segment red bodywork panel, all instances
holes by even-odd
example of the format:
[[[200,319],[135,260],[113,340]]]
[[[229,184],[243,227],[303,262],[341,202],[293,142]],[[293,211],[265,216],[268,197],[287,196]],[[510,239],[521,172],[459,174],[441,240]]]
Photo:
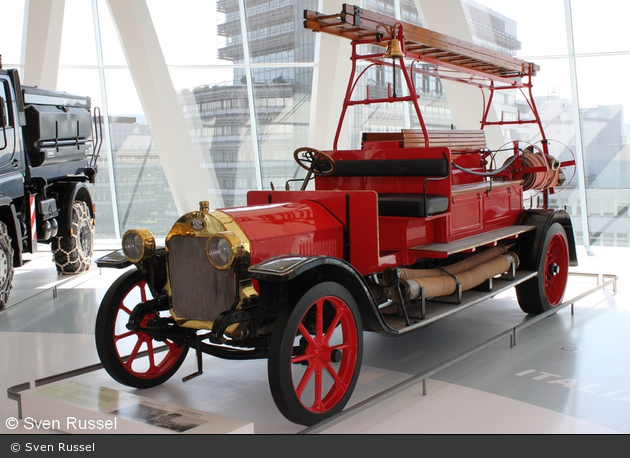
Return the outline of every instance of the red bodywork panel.
[[[363,275],[379,269],[378,227],[376,193],[371,191],[250,191],[247,196],[247,205],[256,205],[256,211],[253,215],[250,208],[243,208],[241,212],[227,211],[241,226],[252,242],[252,263],[274,256],[285,254],[327,255],[346,260]],[[278,222],[278,224],[268,224],[269,220]]]
[[[421,247],[428,244],[451,242],[495,229],[515,224],[522,211],[522,187],[520,182],[489,182],[478,176],[453,170],[446,179],[426,181],[426,193],[444,196],[449,199],[449,208],[443,213],[421,218],[409,217],[378,216],[378,193],[399,194],[413,193],[422,195],[426,176],[318,176],[315,180],[317,191],[249,191],[247,204],[257,209],[227,210],[242,226],[252,241],[252,263],[280,254],[325,255],[338,257],[350,263],[363,275],[402,265],[410,265],[423,258]],[[483,171],[483,159],[479,153],[451,154],[450,148],[441,147],[419,148],[405,148],[397,141],[364,142],[362,150],[327,151],[336,162],[347,160],[415,159],[442,159],[455,161],[463,167]],[[266,224],[276,219],[280,224]]]
[[[297,202],[263,205],[252,207],[244,207],[220,210],[233,218],[237,222],[248,238],[250,242],[252,264],[283,254],[326,255],[343,258],[343,251],[344,231],[343,224],[321,205],[316,202],[303,200]]]

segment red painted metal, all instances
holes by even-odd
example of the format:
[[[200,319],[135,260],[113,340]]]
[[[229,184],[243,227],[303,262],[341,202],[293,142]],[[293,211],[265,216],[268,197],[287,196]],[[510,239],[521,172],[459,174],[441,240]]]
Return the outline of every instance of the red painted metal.
[[[306,364],[306,370],[294,382],[296,396],[307,410],[318,413],[325,413],[338,404],[347,392],[356,369],[359,347],[359,340],[353,315],[347,304],[341,299],[335,296],[326,296],[317,300],[307,311],[304,315],[305,322],[308,314],[314,314],[316,323],[314,336],[309,332],[303,323],[299,324],[296,334],[296,338],[305,339],[308,344],[304,352],[291,358],[291,364],[296,366],[302,364]],[[331,338],[336,327],[331,325],[324,329],[324,304],[334,308],[334,315],[331,319],[333,324],[337,325],[341,333],[342,342],[333,342]],[[331,364],[331,355],[335,351],[339,353],[341,360],[338,365]],[[324,386],[326,378],[332,378],[332,385],[328,389]]]
[[[379,248],[376,192],[369,190],[351,190],[347,191],[335,190],[326,190],[310,191],[249,191],[248,196],[248,205],[258,205],[297,202],[317,203],[329,213],[329,217],[340,223],[345,231],[340,240],[348,240],[342,252],[338,257],[351,263],[358,271],[364,275],[379,269]],[[290,253],[285,249],[275,254]],[[252,225],[252,231],[257,229]],[[318,254],[331,254],[322,252]]]
[[[283,253],[324,254],[345,259],[364,276],[387,268],[413,264],[426,255],[421,246],[436,243],[447,243],[516,224],[523,211],[524,189],[522,183],[527,176],[547,182],[551,172],[547,160],[549,146],[532,93],[532,81],[537,65],[506,57],[505,66],[493,57],[488,58],[493,70],[488,72],[443,58],[426,55],[417,43],[405,36],[405,27],[411,27],[413,37],[423,36],[414,26],[395,21],[385,26],[363,26],[363,12],[357,10],[351,18],[345,5],[346,15],[317,17],[318,13],[307,14],[308,27],[350,37],[352,67],[331,151],[323,151],[335,161],[401,159],[446,159],[451,166],[450,176],[443,180],[428,180],[422,176],[316,176],[314,191],[253,191],[248,194],[248,205],[254,207],[227,211],[244,229],[252,243],[252,262]],[[480,122],[482,130],[489,125],[537,124],[540,130],[540,146],[511,142],[500,149],[512,156],[501,166],[495,162],[499,151],[491,151],[479,146],[478,136],[471,137],[474,147],[465,146],[466,137],[457,137],[450,146],[429,137],[436,134],[426,128],[418,101],[419,97],[411,77],[415,72],[477,86],[484,94],[484,107]],[[350,106],[397,102],[411,102],[417,115],[424,146],[420,148],[412,136],[408,147],[403,133],[364,133],[360,150],[338,150],[338,143],[345,116]],[[446,212],[422,218],[378,216],[378,194],[421,195],[425,193],[446,197],[449,203]],[[365,97],[358,96],[359,81],[375,66],[391,66],[401,74],[408,89],[405,95],[398,95],[391,83],[385,97],[373,98],[370,86],[366,85]],[[533,119],[490,121],[495,91],[519,90],[531,109]],[[387,46],[397,39],[403,56],[386,57],[382,54],[359,53],[359,45]],[[527,145],[540,157],[533,161],[525,161]],[[547,207],[548,189],[542,189],[543,207]],[[471,58],[479,60],[483,53],[477,49]],[[562,165],[572,166],[573,161],[564,161]],[[432,64],[432,68],[417,65]]]
[[[326,255],[341,258],[345,257],[343,244],[344,236],[343,224],[319,203],[302,199],[295,202],[226,209],[221,210],[232,217],[250,240],[251,260],[253,264],[280,254]]]
[[[533,98],[531,79],[538,66],[448,37],[345,4],[341,15],[326,15],[305,11],[307,28],[349,37],[352,45],[352,71],[334,139],[333,150],[311,155],[301,190],[289,190],[296,180],[289,180],[284,191],[249,191],[245,207],[219,209],[224,215],[214,217],[239,234],[247,248],[228,276],[242,291],[229,283],[223,288],[236,296],[202,303],[221,313],[210,318],[182,317],[190,328],[209,329],[202,351],[228,358],[238,354],[212,345],[255,348],[257,358],[268,337],[270,389],[279,408],[289,420],[310,424],[343,409],[353,390],[362,353],[362,330],[396,334],[422,326],[430,311],[431,321],[450,315],[462,307],[462,291],[435,308],[431,297],[405,305],[397,268],[438,270],[483,247],[507,245],[524,233],[529,233],[515,245],[513,269],[517,269],[517,252],[525,270],[507,281],[541,291],[552,308],[562,302],[571,257],[575,254],[573,232],[559,230],[558,226],[570,227],[567,212],[524,212],[524,193],[529,189],[541,190],[546,209],[549,184],[558,161],[549,156],[549,145]],[[489,125],[538,124],[541,134],[540,146],[510,141],[502,152],[487,150],[483,131],[428,130],[424,122],[411,76],[417,72],[478,86],[485,97],[480,129]],[[398,102],[413,103],[421,129],[396,132],[364,132],[360,150],[339,150],[337,146],[346,111],[350,106]],[[167,357],[158,364],[148,333],[124,332],[114,335],[115,343],[128,339],[138,339],[125,370],[137,378],[166,377],[180,362],[184,348],[167,339]],[[353,98],[359,80],[371,67],[390,65],[401,72],[409,92],[399,97],[391,83],[386,97],[372,99],[368,84],[365,99]],[[518,89],[525,97],[534,116],[533,120],[489,121],[495,91]],[[211,218],[205,203],[196,211],[179,220],[170,235],[196,237],[188,246],[207,247],[208,229],[201,218]],[[360,55],[356,47],[367,44],[382,46],[399,41],[402,57],[396,52]],[[138,372],[130,366],[146,342],[149,350],[149,371]],[[122,301],[116,310],[126,323],[133,309]],[[142,307],[150,306],[144,281],[132,286],[141,289]],[[207,281],[198,286],[205,299],[217,286]],[[492,272],[485,287],[491,289],[476,301],[492,296]],[[155,269],[162,258],[143,260],[142,273],[157,259]],[[171,268],[178,265],[172,251],[165,257]],[[534,254],[542,242],[546,243],[541,259]],[[415,68],[418,62],[435,65],[435,69]],[[304,293],[305,284],[325,280],[321,283]],[[148,327],[154,315],[148,314],[140,324]],[[185,342],[187,346],[200,345],[190,335]],[[497,163],[499,154],[510,156],[501,166]],[[201,253],[202,269],[212,269]],[[561,161],[560,166],[575,166],[575,160]],[[552,220],[557,232],[544,232]],[[368,68],[358,71],[358,61],[365,61]],[[522,307],[530,314],[532,306],[523,300]],[[328,160],[328,168],[321,168],[320,158]],[[292,264],[296,275],[285,275]],[[221,279],[217,271],[212,273],[215,283]],[[168,338],[166,328],[156,336]],[[248,290],[251,283],[260,298]],[[163,276],[150,274],[152,282]],[[406,26],[412,39],[404,36]],[[209,271],[200,270],[205,280]]]
[[[568,247],[566,239],[563,234],[555,233],[549,242],[544,259],[544,292],[550,305],[555,307],[561,303],[564,293],[568,276],[569,266],[568,251]]]
[[[357,46],[361,45],[392,41],[393,37],[383,39],[361,40],[351,41],[352,53],[351,58],[352,66],[351,75],[346,92],[343,105],[333,143],[333,151],[337,151],[339,138],[348,107],[356,105],[368,105],[378,103],[411,102],[417,115],[422,130],[426,140],[426,147],[430,146],[426,126],[418,102],[419,97],[411,80],[408,69],[405,63],[405,58],[401,57],[396,59],[392,59],[392,64],[395,68],[395,61],[398,60],[400,69],[405,79],[410,94],[406,96],[397,96],[389,91],[388,97],[377,99],[370,99],[369,90],[366,98],[354,100],[352,98],[354,92],[361,77],[373,66],[386,66],[382,54],[368,54],[362,55],[357,52]],[[357,75],[357,62],[363,60],[372,62]],[[404,42],[403,31],[402,25],[400,25],[398,33],[398,39]]]
[[[142,379],[154,379],[169,371],[178,361],[186,347],[177,344],[168,338],[158,344],[165,344],[167,348],[166,352],[159,355],[155,350],[157,341],[147,334],[140,331],[127,331],[124,325],[129,321],[135,302],[125,303],[130,294],[139,292],[141,301],[146,301],[148,297],[147,292],[147,282],[143,280],[131,287],[123,299],[118,305],[118,310],[115,323],[119,326],[114,326],[114,350],[123,367],[133,376]],[[140,323],[140,327],[145,327],[157,316],[153,313],[144,316]],[[143,351],[147,351],[148,366],[145,365],[145,360],[138,355]],[[116,334],[117,329],[126,331]],[[129,353],[129,346],[133,347]]]

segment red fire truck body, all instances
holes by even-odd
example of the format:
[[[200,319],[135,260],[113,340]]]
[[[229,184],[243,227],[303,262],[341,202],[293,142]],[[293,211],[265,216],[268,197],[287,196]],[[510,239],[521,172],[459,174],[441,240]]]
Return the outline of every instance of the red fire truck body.
[[[489,121],[493,92],[514,88],[531,97],[531,78],[538,69],[535,65],[345,4],[340,14],[327,15],[305,10],[305,28],[350,38],[353,70],[332,150],[322,151],[306,146],[295,151],[294,158],[307,172],[300,189],[270,190],[249,191],[246,206],[211,210],[207,202],[177,219],[161,248],[147,229],[131,229],[123,236],[123,249],[98,260],[99,267],[129,268],[111,287],[103,299],[96,322],[96,345],[104,367],[118,382],[143,389],[163,383],[175,374],[191,347],[197,353],[199,370],[184,379],[201,374],[202,353],[228,359],[267,358],[270,388],[278,409],[291,421],[309,426],[342,411],[357,384],[362,358],[364,330],[395,336],[420,328],[515,287],[519,304],[526,313],[542,313],[561,305],[570,266],[578,264],[570,216],[563,210],[548,208],[548,194],[566,187],[571,181],[567,171],[576,167],[572,158],[562,161],[552,155],[532,98],[527,99],[534,117],[516,121],[540,126],[540,143],[510,142],[494,152],[486,146],[484,126],[506,123]],[[415,71],[476,85],[489,94],[479,130],[428,130],[423,121],[411,76]],[[346,110],[354,104],[411,102],[420,120],[420,129],[403,129],[399,132],[364,132],[360,150],[340,150],[337,144]],[[372,97],[369,84],[363,97],[356,97],[357,80],[368,71],[359,64],[394,67],[404,78],[408,91],[397,97],[391,84],[385,97]],[[387,49],[383,52],[359,54],[358,47],[366,44]]]

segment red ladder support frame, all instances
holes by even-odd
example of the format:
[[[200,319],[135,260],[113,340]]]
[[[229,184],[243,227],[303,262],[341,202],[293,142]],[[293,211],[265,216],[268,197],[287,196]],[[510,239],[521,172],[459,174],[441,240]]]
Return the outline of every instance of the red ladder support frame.
[[[529,67],[529,74],[525,75],[525,82],[515,78],[504,77],[481,72],[457,65],[448,63],[422,55],[407,51],[405,46],[404,27],[403,23],[397,22],[395,35],[388,37],[380,37],[357,40],[351,40],[352,52],[351,58],[352,68],[333,145],[333,150],[337,150],[338,140],[347,109],[351,106],[358,105],[367,105],[377,103],[412,102],[425,138],[426,146],[429,146],[428,132],[418,102],[419,96],[411,80],[411,73],[428,74],[439,78],[477,86],[482,90],[487,89],[490,94],[485,104],[481,121],[481,130],[490,125],[531,124],[538,124],[545,154],[548,154],[546,137],[540,116],[534,100],[531,67]],[[403,57],[393,59],[393,65],[398,60],[398,66],[404,77],[409,92],[407,96],[396,96],[390,92],[386,98],[373,99],[367,98],[360,100],[352,100],[352,96],[361,77],[373,66],[384,66],[388,64],[382,54],[358,54],[357,47],[361,45],[376,44],[382,45],[389,42],[394,38],[400,41]],[[509,121],[502,120],[494,121],[488,120],[494,97],[494,92],[498,90],[520,90],[533,113],[535,119],[525,120]],[[436,66],[435,70],[429,71],[413,67],[418,61]],[[357,75],[357,61],[367,60],[371,63]],[[439,67],[463,74],[456,76],[440,73]],[[411,64],[407,67],[405,60],[412,60]]]
[[[419,96],[414,86],[408,69],[405,63],[405,56],[392,59],[392,64],[394,67],[397,59],[407,85],[409,95],[405,96],[396,96],[395,91],[395,82],[392,94],[392,86],[390,83],[387,98],[371,99],[368,91],[366,99],[360,100],[352,100],[352,96],[359,80],[366,73],[368,69],[374,66],[383,66],[387,65],[382,54],[370,54],[362,55],[357,52],[357,47],[361,45],[387,42],[391,40],[383,40],[379,38],[374,39],[360,40],[354,40],[351,42],[352,48],[352,57],[351,55],[352,67],[351,74],[345,96],[342,109],[333,143],[333,150],[337,152],[338,146],[338,141],[347,109],[351,106],[358,105],[366,105],[378,103],[411,102],[417,115],[425,140],[425,146],[429,147],[429,141],[428,132],[418,102]],[[357,61],[365,60],[372,62],[357,75]],[[402,37],[402,23],[399,29]]]
[[[538,65],[488,50],[479,46],[413,25],[404,23],[380,14],[364,10],[356,6],[344,4],[341,14],[326,15],[308,10],[304,11],[304,27],[319,32],[327,33],[350,39],[352,48],[352,68],[333,144],[333,151],[337,151],[339,138],[347,110],[350,106],[380,103],[412,102],[425,140],[425,147],[430,146],[429,134],[418,102],[419,96],[411,78],[414,73],[425,74],[446,80],[477,86],[482,92],[484,104],[480,125],[482,131],[486,126],[536,124],[540,132],[543,154],[549,155],[548,141],[534,100],[532,78],[538,70]],[[408,89],[408,96],[397,96],[389,83],[387,98],[370,99],[369,86],[365,99],[352,99],[359,80],[372,66],[388,66],[400,69]],[[533,119],[522,120],[519,112],[517,120],[504,121],[503,116],[497,121],[489,121],[495,91],[519,90],[532,112]],[[373,44],[384,48],[394,39],[399,40],[402,56],[393,58],[390,64],[383,54],[359,54],[357,46]],[[549,172],[542,167],[526,167],[527,172]],[[358,73],[358,61],[366,61],[370,64]],[[547,207],[549,190],[545,189],[543,193],[544,207]],[[415,67],[416,63],[431,64],[431,69]],[[575,160],[563,162],[560,166],[575,166]],[[483,90],[490,92],[488,98]],[[405,28],[410,30],[405,37]],[[405,61],[411,61],[408,66]]]

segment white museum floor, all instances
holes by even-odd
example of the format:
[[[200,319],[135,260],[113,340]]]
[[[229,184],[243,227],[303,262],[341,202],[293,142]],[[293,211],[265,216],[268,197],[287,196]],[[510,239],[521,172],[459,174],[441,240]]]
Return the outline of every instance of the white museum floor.
[[[118,384],[102,369],[71,378],[84,383],[103,387],[253,423],[254,434],[290,434],[310,432],[335,434],[630,434],[630,299],[626,264],[630,249],[595,248],[595,257],[579,251],[580,265],[571,271],[617,275],[616,294],[611,284],[575,303],[572,315],[570,306],[518,332],[515,347],[507,335],[428,378],[424,396],[422,383],[410,384],[390,397],[379,393],[454,358],[529,319],[519,308],[512,290],[417,331],[396,338],[364,333],[364,358],[359,381],[346,411],[351,410],[330,424],[310,430],[287,421],[275,407],[267,381],[266,360],[228,361],[204,355],[204,374],[184,383],[181,378],[197,370],[195,356],[192,350],[177,374],[162,386],[141,391]],[[7,429],[6,419],[18,416],[18,402],[8,397],[7,390],[17,385],[99,363],[93,337],[95,316],[103,294],[121,271],[95,268],[78,277],[58,277],[45,245],[40,253],[30,256],[31,262],[16,271],[8,309],[0,312],[0,434],[34,433],[22,423],[15,429]],[[579,295],[596,285],[595,279],[571,275],[565,300]],[[368,407],[360,408],[365,400],[375,398]],[[95,259],[108,252],[98,251]]]

